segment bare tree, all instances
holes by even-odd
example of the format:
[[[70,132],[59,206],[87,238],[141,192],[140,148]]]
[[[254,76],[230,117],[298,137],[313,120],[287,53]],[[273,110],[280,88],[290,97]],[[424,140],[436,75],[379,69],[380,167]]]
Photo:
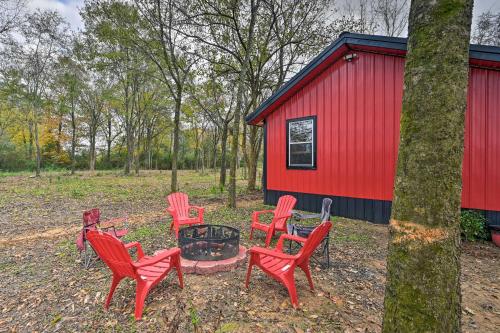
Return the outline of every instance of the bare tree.
[[[376,16],[378,20],[381,31],[384,35],[391,36],[400,36],[405,30],[407,26],[408,21],[409,7],[409,0],[377,0],[374,5],[373,9]]]
[[[0,0],[0,41],[2,40],[1,37],[5,36],[9,32],[13,30],[17,27],[21,26],[25,18],[24,11],[26,4],[26,0]]]
[[[377,18],[374,12],[374,3],[369,0],[359,0],[357,1],[345,0],[342,7],[342,11],[349,21],[357,22],[355,32],[370,34],[375,34],[378,29],[378,25]]]
[[[473,31],[473,36],[472,40],[474,43],[486,45],[500,46],[500,13],[495,13],[488,11],[479,15],[479,17],[475,27]]]

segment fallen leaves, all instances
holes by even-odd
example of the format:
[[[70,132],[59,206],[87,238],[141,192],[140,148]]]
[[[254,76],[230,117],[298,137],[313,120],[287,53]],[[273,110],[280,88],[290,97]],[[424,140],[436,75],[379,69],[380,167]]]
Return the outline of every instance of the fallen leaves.
[[[47,200],[39,202],[39,197],[22,197],[23,203],[9,202],[17,211],[7,208],[7,215],[22,232],[10,227],[2,230],[1,239],[13,238],[27,235],[33,238],[19,240],[8,247],[0,247],[0,278],[5,287],[0,290],[0,327],[16,331],[112,331],[119,327],[124,331],[179,332],[193,331],[186,303],[194,306],[200,318],[199,328],[200,332],[214,332],[223,327],[227,329],[237,327],[236,332],[267,332],[271,331],[303,333],[324,331],[367,332],[380,332],[381,328],[385,279],[385,251],[387,239],[386,227],[353,220],[335,219],[331,242],[331,268],[325,269],[313,265],[312,271],[315,290],[310,292],[307,280],[299,269],[295,274],[300,306],[298,310],[292,308],[286,289],[256,268],[253,272],[249,290],[244,287],[246,266],[230,272],[207,276],[185,275],[185,288],[181,290],[171,277],[153,289],[147,300],[144,321],[136,323],[133,319],[135,296],[135,283],[129,279],[122,280],[115,293],[109,311],[104,311],[103,306],[111,281],[111,273],[100,261],[89,271],[82,268],[74,244],[72,224],[77,222],[82,207],[104,206],[107,216],[118,216],[125,211],[129,213],[129,227],[136,240],[140,241],[148,255],[161,248],[175,246],[176,242],[168,233],[168,226],[158,212],[162,210],[163,198],[150,202],[150,196],[139,194],[122,201],[113,198],[113,204],[105,196],[97,195],[95,200],[87,198],[78,201],[62,197],[55,201],[50,193]],[[491,331],[499,325],[500,292],[497,286],[499,251],[495,248],[479,244],[466,244],[462,258],[462,290],[464,302],[463,326],[468,330]],[[259,245],[264,241],[261,236],[250,242],[246,233],[252,211],[262,208],[258,195],[252,193],[236,211],[225,209],[223,199],[204,194],[191,197],[194,203],[208,204],[206,221],[230,224],[242,229],[242,241],[246,246]],[[137,181],[134,177],[115,177],[125,187]],[[150,186],[160,178],[148,175],[140,178]],[[190,181],[189,186],[204,186],[209,187],[201,181]],[[34,237],[44,233],[55,235],[44,239]],[[139,226],[149,233],[136,232]],[[69,231],[59,234],[51,229]]]

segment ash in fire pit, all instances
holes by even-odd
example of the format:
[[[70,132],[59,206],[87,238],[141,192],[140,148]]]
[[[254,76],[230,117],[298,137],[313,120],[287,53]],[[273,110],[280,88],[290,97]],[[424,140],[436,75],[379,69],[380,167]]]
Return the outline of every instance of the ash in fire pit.
[[[178,241],[182,257],[189,260],[200,261],[212,261],[228,259],[236,256],[239,252],[239,245],[240,235],[238,230],[229,226],[219,225],[202,224],[180,229]]]

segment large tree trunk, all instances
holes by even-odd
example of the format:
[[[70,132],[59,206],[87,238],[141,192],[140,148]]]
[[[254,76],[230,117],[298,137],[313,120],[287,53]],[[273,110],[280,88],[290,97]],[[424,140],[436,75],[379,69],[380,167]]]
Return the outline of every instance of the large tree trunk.
[[[473,0],[413,0],[410,12],[408,50],[406,58],[403,105],[401,120],[401,136],[391,220],[387,264],[387,280],[384,304],[383,332],[460,332],[460,320],[461,316],[459,230],[464,121],[468,75],[468,51]]]
[[[182,92],[180,92],[176,99],[174,114],[174,122],[173,145],[172,160],[171,183],[171,192],[177,192],[177,170],[178,154],[179,146],[180,124],[180,117],[182,97]]]
[[[226,165],[228,132],[229,123],[225,122],[224,121],[221,137],[221,158],[219,186],[222,190],[225,187],[226,183],[226,173],[227,165]]]
[[[239,73],[237,94],[232,135],[231,153],[230,160],[230,166],[229,199],[229,206],[232,208],[236,208],[236,171],[238,163],[239,134],[240,120],[243,108],[243,94],[245,87],[245,82],[246,74],[249,64],[251,51],[253,47],[254,28],[258,9],[258,0],[257,1],[257,6],[255,0],[251,0],[251,14],[248,32],[248,40],[246,53]]]

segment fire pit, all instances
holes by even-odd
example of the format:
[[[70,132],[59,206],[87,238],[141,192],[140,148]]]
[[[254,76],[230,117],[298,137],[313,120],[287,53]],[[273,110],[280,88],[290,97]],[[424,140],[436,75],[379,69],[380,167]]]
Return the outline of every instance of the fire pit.
[[[201,261],[214,261],[228,259],[236,256],[239,251],[239,245],[240,235],[239,230],[229,226],[219,225],[202,224],[185,228],[180,230],[178,243],[181,250],[181,256],[186,259]]]
[[[181,266],[184,273],[189,273],[206,274],[216,272],[232,270],[245,260],[246,254],[246,248],[239,245],[240,235],[239,230],[232,227],[221,225],[200,224],[182,229],[179,232],[178,244],[181,250]]]

